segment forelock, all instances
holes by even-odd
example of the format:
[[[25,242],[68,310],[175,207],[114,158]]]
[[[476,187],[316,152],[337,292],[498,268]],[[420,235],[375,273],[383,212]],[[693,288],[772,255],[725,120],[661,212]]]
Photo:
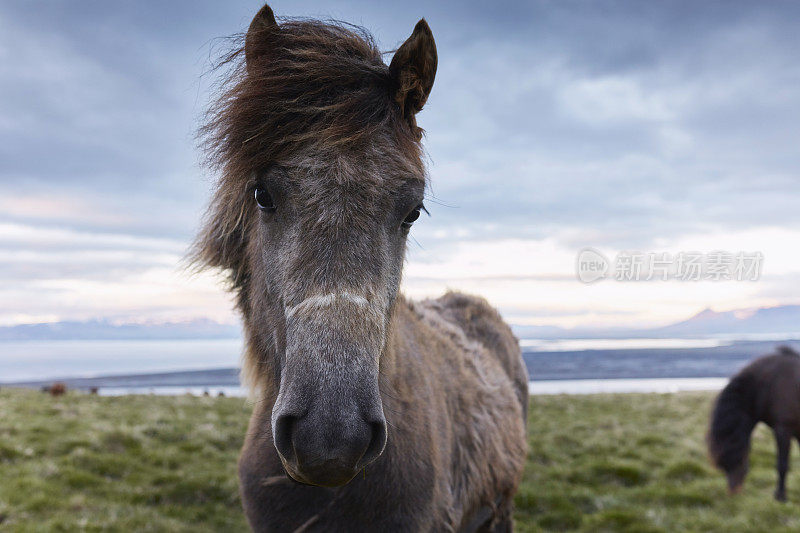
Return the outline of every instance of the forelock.
[[[212,166],[221,167],[227,175],[239,174],[266,167],[309,145],[317,145],[329,149],[353,150],[378,134],[391,134],[401,150],[419,158],[419,132],[411,129],[392,97],[395,84],[371,35],[364,29],[342,23],[307,20],[288,20],[275,29],[267,29],[255,36],[263,53],[245,65],[243,47],[238,48],[226,60],[234,67],[226,82],[226,88],[210,110],[205,124],[201,129],[208,161]]]

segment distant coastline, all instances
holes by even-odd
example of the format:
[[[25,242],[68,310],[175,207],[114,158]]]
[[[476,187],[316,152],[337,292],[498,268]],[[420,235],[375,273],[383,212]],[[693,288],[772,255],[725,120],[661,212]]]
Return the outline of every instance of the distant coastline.
[[[538,351],[523,347],[523,355],[532,383],[553,383],[541,388],[559,391],[558,382],[579,381],[587,382],[633,380],[646,381],[670,379],[677,383],[691,383],[687,380],[727,378],[751,360],[773,350],[778,344],[786,344],[800,350],[800,340],[776,340],[772,341],[740,341],[722,345],[683,348],[594,349],[550,351]],[[108,389],[123,393],[127,390],[146,392],[152,389],[179,391],[231,390],[239,387],[239,372],[236,366],[190,370],[131,373],[83,377],[55,376],[0,383],[3,386],[37,388],[48,385],[55,381],[62,381],[71,389],[88,390],[92,388]],[[591,389],[603,390],[603,386],[595,383]],[[616,385],[625,389],[633,385]]]
[[[136,374],[126,374],[90,377],[68,377],[20,381],[0,384],[6,386],[33,388],[37,388],[48,385],[56,381],[64,382],[70,388],[87,390],[93,387],[104,388],[126,388],[173,387],[230,387],[239,385],[239,368],[216,368],[212,369]]]
[[[518,337],[532,383],[542,383],[535,389],[557,391],[567,388],[567,382],[579,382],[575,390],[605,390],[615,380],[629,380],[613,386],[620,390],[635,390],[639,387],[649,387],[653,390],[670,390],[675,387],[700,386],[696,380],[717,384],[719,379],[729,377],[754,358],[772,351],[779,344],[789,344],[800,350],[800,305],[785,305],[776,307],[717,312],[707,309],[681,322],[657,328],[578,328],[569,330],[552,326],[511,326]],[[38,388],[56,381],[65,382],[72,390],[98,388],[108,394],[141,393],[151,391],[214,391],[241,394],[237,365],[244,345],[239,325],[218,323],[207,319],[157,323],[120,323],[103,319],[86,321],[58,322],[0,327],[0,385]],[[655,380],[673,380],[656,384]]]

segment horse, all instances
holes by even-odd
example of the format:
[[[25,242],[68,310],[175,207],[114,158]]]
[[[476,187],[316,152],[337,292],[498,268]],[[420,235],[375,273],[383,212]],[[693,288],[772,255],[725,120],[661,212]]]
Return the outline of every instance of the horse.
[[[218,180],[192,256],[199,267],[223,270],[243,321],[245,341],[241,375],[252,396],[253,409],[238,465],[242,504],[253,531],[511,531],[512,505],[526,459],[527,374],[516,337],[497,311],[481,298],[450,291],[437,299],[407,300],[399,289],[409,230],[422,211],[428,176],[422,157],[422,131],[415,119],[431,92],[438,61],[434,37],[425,19],[420,20],[387,66],[372,36],[365,29],[340,22],[282,18],[279,24],[269,6],[262,7],[232,51],[218,63],[226,68],[218,101],[211,104],[200,130],[201,145]]]
[[[51,385],[47,386],[43,386],[41,389],[42,392],[47,393],[54,397],[65,395],[67,392],[67,385],[63,382],[56,382]]]
[[[786,501],[786,475],[788,471],[791,439],[800,439],[800,355],[789,347],[780,346],[775,353],[758,358],[744,368],[732,378],[716,399],[707,436],[707,444],[713,464],[726,474],[729,492],[734,494],[740,491],[748,471],[751,435],[757,422],[763,422],[772,428],[777,446],[777,465],[778,480],[774,496],[777,501]]]

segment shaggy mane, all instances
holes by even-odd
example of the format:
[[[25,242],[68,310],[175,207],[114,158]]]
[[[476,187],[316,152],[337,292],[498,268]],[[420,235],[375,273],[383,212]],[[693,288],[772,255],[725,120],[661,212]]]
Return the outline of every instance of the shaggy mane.
[[[293,150],[309,143],[332,147],[352,146],[380,131],[394,131],[407,149],[419,142],[421,130],[413,127],[403,118],[401,109],[391,96],[397,87],[371,34],[365,29],[337,21],[325,22],[314,20],[283,20],[277,28],[259,29],[253,39],[257,44],[258,54],[254,61],[245,62],[243,39],[239,39],[239,46],[225,57],[218,67],[234,65],[224,84],[225,90],[209,110],[206,123],[200,129],[208,163],[213,167],[221,167],[228,176],[266,167]]]

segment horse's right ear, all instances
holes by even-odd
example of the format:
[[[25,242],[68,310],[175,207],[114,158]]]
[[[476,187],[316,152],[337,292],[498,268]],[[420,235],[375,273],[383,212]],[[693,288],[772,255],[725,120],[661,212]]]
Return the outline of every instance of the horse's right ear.
[[[248,68],[251,68],[259,58],[263,56],[268,51],[269,45],[269,39],[266,38],[270,33],[278,28],[278,25],[273,12],[269,5],[265,4],[254,17],[248,29],[245,39],[245,57]]]

